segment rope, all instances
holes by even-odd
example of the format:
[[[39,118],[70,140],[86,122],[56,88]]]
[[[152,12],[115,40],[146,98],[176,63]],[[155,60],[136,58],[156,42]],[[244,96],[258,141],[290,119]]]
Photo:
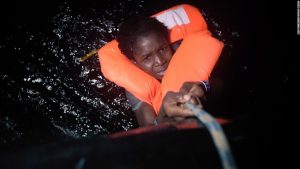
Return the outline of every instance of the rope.
[[[85,56],[81,57],[79,61],[82,62],[83,62],[96,54],[98,50],[96,49],[93,50],[87,54]]]
[[[209,132],[212,137],[213,140],[218,152],[223,168],[224,169],[237,169],[232,153],[224,133],[219,123],[208,113],[199,107],[195,105],[190,103],[186,103],[187,108],[194,112],[197,118],[206,128]]]

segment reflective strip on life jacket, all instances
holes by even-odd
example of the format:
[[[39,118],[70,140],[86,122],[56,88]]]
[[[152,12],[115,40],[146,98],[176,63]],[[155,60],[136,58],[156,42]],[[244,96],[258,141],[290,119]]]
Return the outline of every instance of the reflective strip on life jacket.
[[[222,50],[223,43],[212,37],[210,32],[207,29],[207,24],[198,9],[190,5],[183,4],[175,6],[152,16],[155,17],[170,28],[170,39],[171,43],[183,39],[182,43],[173,56],[165,75],[161,83],[153,77],[143,71],[130,62],[128,58],[122,54],[118,47],[118,43],[115,39],[103,46],[98,52],[101,70],[104,76],[109,80],[124,88],[129,92],[142,101],[152,105],[158,114],[162,99],[168,90],[177,91],[184,81],[194,81],[207,80]]]
[[[159,20],[160,22],[164,23],[164,25],[168,27],[170,35],[170,42],[173,43],[184,38],[184,37],[190,33],[200,31],[207,30],[207,25],[204,18],[201,14],[198,8],[195,7],[190,5],[184,4],[182,5],[178,5],[158,13],[152,16]]]

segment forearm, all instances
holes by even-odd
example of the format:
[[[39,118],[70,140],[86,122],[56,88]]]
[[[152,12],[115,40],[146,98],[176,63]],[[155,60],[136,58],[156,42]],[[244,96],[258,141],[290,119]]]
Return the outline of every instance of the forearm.
[[[154,124],[154,121],[156,117],[156,114],[152,106],[144,102],[143,102],[140,107],[136,110],[135,109],[135,114],[139,125],[140,127],[152,125]]]

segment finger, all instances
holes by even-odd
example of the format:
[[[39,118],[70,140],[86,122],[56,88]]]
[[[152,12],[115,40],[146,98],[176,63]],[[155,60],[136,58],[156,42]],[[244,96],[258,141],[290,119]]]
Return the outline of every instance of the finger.
[[[180,99],[176,101],[179,103],[182,103],[183,104],[191,100],[192,99],[192,95],[188,94],[182,94],[180,98],[178,98]]]
[[[200,99],[196,96],[192,95],[190,100],[188,101],[191,103],[197,105],[201,104],[201,103]]]
[[[168,109],[170,117],[171,116],[177,116],[184,117],[193,116],[194,114],[193,112],[188,109],[184,106],[182,105],[180,106],[176,105],[172,105],[174,106],[170,106]]]
[[[204,91],[203,88],[196,84],[194,84],[191,88],[189,92],[189,94],[196,95],[194,96],[202,97],[204,95]]]
[[[163,99],[163,103],[171,103],[176,102],[176,100],[180,97],[179,94],[171,91],[168,91],[164,97]]]
[[[183,105],[188,102],[192,102],[193,104],[197,104],[201,103],[196,99],[198,98],[189,94],[185,94],[172,92],[168,92],[165,97],[163,102],[162,109],[167,115],[171,117],[174,116],[182,116],[184,117],[193,115],[193,112],[190,111]]]
[[[176,107],[182,105],[190,100],[190,98],[183,95],[184,94],[172,92],[168,92],[164,98],[163,103],[162,101],[162,106],[163,110],[167,113],[165,114],[169,114],[169,112],[174,111],[169,109],[172,107]]]
[[[164,103],[168,103],[168,105],[172,105],[172,104],[176,105],[179,104],[183,104],[187,102],[191,99],[191,95],[187,94],[178,93],[172,92],[168,92],[166,96],[165,95]]]
[[[181,93],[186,94],[190,91],[191,87],[191,82],[184,82],[182,86],[179,91]]]
[[[180,91],[178,92],[185,94],[190,94],[195,95],[199,97],[205,96],[204,95],[205,93],[202,87],[200,87],[200,84],[202,83],[198,82],[184,82],[184,83],[180,89]]]

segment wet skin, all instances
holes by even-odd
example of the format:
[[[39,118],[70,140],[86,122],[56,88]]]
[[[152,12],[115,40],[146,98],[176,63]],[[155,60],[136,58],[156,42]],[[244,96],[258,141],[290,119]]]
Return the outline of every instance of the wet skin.
[[[158,33],[150,32],[151,33],[144,34],[137,38],[133,46],[133,58],[132,62],[141,69],[158,80],[162,79],[169,64],[172,57],[173,53],[172,49],[165,37]],[[142,126],[153,125],[154,119],[157,117],[157,123],[166,122],[169,120],[174,121],[173,118],[176,118],[176,120],[181,120],[188,116],[193,114],[184,108],[185,107],[180,106],[186,102],[193,101],[194,96],[198,97],[198,95],[203,93],[202,89],[195,83],[190,82],[186,82],[182,87],[179,92],[175,93],[170,93],[168,92],[162,104],[163,110],[159,114],[158,118],[156,114],[152,106],[144,102],[142,104],[135,112],[139,125]]]
[[[166,38],[157,33],[152,32],[142,36],[138,37],[134,45],[133,46],[133,56],[134,60],[131,61],[138,66],[141,69],[155,78],[159,80],[161,80],[163,77],[171,59],[173,53],[171,48]]]

